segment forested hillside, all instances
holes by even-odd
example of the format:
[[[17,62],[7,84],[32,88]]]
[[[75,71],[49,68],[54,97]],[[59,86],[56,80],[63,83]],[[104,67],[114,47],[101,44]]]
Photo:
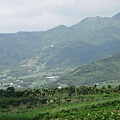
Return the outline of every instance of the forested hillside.
[[[74,26],[68,27],[62,25],[47,31],[39,32],[21,32],[9,34],[0,34],[0,65],[0,69],[7,68],[11,66],[15,66],[21,63],[22,61],[32,59],[37,59],[37,63],[41,66],[43,63],[45,67],[45,68],[49,68],[66,67],[76,67],[79,65],[85,64],[105,56],[112,53],[120,51],[119,44],[120,46],[120,32],[119,34],[120,28],[120,23],[119,14],[111,18],[93,17],[87,18],[83,20]]]

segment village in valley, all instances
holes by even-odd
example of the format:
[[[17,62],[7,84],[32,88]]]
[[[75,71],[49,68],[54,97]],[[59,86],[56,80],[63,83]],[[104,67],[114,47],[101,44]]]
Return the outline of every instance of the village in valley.
[[[6,77],[6,76],[2,78],[0,78],[0,88],[4,88],[13,87],[18,89],[23,88],[30,88],[39,87],[43,87],[45,83],[46,84],[52,82],[53,82],[59,79],[62,75],[61,74],[59,75],[48,75],[50,76],[46,75],[39,76],[27,78],[22,77],[10,76]]]

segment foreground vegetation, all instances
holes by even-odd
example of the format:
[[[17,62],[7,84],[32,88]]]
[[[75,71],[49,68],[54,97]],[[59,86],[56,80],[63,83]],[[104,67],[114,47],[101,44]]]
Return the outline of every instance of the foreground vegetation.
[[[60,120],[66,119],[67,120],[94,120],[98,119],[109,120],[119,120],[120,118],[120,85],[114,88],[111,86],[99,88],[98,89],[96,85],[92,87],[87,87],[83,86],[79,87],[72,86],[64,88],[58,89],[59,88],[42,89],[44,88],[38,89],[39,88],[32,89],[20,90],[16,90],[12,87],[7,88],[7,90],[0,90],[0,120],[52,120],[50,119],[55,120],[55,119]]]

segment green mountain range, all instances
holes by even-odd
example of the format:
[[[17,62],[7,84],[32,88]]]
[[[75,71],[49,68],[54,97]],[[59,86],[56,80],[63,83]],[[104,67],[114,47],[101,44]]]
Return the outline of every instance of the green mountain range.
[[[110,85],[113,84],[111,85],[116,85],[120,84],[120,53],[115,53],[117,54],[114,54],[98,61],[94,62],[90,64],[79,67],[73,71],[66,75],[62,77],[57,81],[53,83],[54,85],[59,84],[73,85],[78,86],[85,85],[90,86],[88,85],[93,85],[97,84],[98,85],[102,85],[102,86],[106,84],[106,83]]]
[[[92,62],[102,58],[108,55],[114,54],[115,53],[120,52],[120,13],[119,13],[110,18],[108,17],[89,17],[84,19],[75,25],[68,27],[61,25],[54,28],[46,31],[28,32],[8,33],[10,34],[2,33],[0,35],[0,78],[9,77],[26,78],[26,76],[29,78],[34,76],[37,80],[40,77],[42,77],[38,75],[43,71],[53,71],[70,69],[74,69],[82,65],[84,65]]]

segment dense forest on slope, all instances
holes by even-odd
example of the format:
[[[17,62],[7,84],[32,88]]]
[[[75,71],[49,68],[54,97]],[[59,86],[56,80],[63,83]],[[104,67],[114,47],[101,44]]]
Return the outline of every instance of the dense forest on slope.
[[[38,63],[41,67],[44,63],[45,68],[70,67],[68,66],[74,67],[78,67],[78,65],[86,64],[87,63],[95,60],[110,54],[120,51],[119,44],[120,46],[120,28],[119,24],[120,24],[119,14],[114,17],[110,18],[104,17],[89,17],[83,20],[77,24],[70,27],[68,27],[61,25],[55,28],[51,29],[47,31],[37,32],[22,32],[7,34],[0,34],[0,65],[0,69],[8,68],[9,67],[19,65],[22,61],[32,59],[36,59],[37,65]]]

